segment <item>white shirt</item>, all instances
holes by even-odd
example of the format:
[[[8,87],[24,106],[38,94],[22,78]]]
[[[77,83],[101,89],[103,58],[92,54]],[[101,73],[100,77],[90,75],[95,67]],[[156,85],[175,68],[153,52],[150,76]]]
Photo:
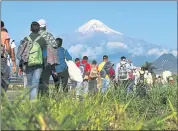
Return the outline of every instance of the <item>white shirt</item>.
[[[12,39],[10,39],[10,46],[12,49],[16,48],[16,45],[14,40]],[[8,64],[9,68],[12,63],[10,56],[8,54],[7,62],[7,66]]]

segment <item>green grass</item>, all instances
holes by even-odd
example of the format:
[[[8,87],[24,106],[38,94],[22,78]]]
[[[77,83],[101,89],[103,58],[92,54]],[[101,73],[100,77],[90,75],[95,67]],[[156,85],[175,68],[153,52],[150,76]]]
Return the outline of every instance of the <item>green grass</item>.
[[[78,130],[76,129],[85,130],[147,130],[178,129],[177,106],[177,85],[166,85],[163,87],[156,86],[152,88],[154,89],[148,91],[148,96],[142,97],[137,96],[134,92],[128,95],[127,95],[125,91],[121,86],[118,90],[114,90],[111,86],[107,93],[102,94],[90,95],[83,95],[84,99],[82,101],[75,97],[74,92],[71,92],[67,94],[58,93],[53,95],[49,98],[44,98],[40,101],[29,102],[26,97],[25,101],[18,103],[22,98],[22,96],[16,97],[12,103],[9,102],[5,96],[2,100],[2,118],[1,125],[3,130],[28,130],[26,129],[35,130],[49,129],[54,130]]]

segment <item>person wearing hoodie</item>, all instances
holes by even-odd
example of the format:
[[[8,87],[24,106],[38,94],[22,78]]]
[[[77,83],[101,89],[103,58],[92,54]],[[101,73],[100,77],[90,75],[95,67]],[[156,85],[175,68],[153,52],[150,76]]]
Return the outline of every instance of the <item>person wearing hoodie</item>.
[[[56,72],[54,72],[54,77],[55,75],[56,79],[55,83],[57,91],[59,91],[59,88],[61,88],[60,85],[61,82],[62,84],[63,92],[68,92],[68,90],[69,90],[67,86],[68,82],[69,75],[67,63],[66,65],[66,59],[67,61],[72,60],[72,58],[68,51],[62,47],[62,40],[61,38],[57,38],[56,41],[58,45],[58,47],[57,51],[59,64],[55,66]]]
[[[57,49],[58,45],[53,35],[47,31],[47,25],[45,20],[44,19],[40,19],[38,22],[40,26],[40,29],[39,34],[46,40],[47,46],[46,50],[43,51],[43,55],[44,61],[43,69],[40,80],[39,91],[39,96],[41,96],[45,95],[49,96],[49,90],[48,85],[49,87],[50,76],[52,75],[52,71],[55,71],[55,65],[59,63],[58,62]]]

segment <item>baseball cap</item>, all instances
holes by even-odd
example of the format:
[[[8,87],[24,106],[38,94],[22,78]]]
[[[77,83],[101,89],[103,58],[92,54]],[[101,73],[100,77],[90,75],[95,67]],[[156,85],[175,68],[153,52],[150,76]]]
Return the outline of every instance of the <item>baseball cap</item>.
[[[38,19],[38,22],[41,28],[42,27],[46,27],[46,21],[44,19],[40,19],[39,21]]]

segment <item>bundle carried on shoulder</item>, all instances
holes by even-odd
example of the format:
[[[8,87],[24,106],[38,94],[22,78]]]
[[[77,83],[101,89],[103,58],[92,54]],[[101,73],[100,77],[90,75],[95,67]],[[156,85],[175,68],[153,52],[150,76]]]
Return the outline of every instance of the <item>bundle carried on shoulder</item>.
[[[71,80],[79,82],[83,82],[83,78],[80,70],[73,61],[69,60],[67,60],[69,61],[65,60],[68,67],[68,69],[69,75]]]

